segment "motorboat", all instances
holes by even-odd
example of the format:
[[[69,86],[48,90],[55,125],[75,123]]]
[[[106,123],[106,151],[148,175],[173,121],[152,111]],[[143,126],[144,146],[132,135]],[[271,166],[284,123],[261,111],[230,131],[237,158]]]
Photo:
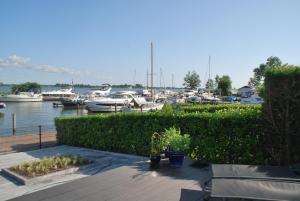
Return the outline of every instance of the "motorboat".
[[[262,100],[264,99],[256,95],[252,95],[252,96],[245,98],[241,98],[241,99],[240,103],[243,104],[261,104],[265,101]]]
[[[206,104],[204,103],[213,104],[221,103],[222,101],[221,99],[211,95],[212,94],[207,93],[203,93],[201,96],[201,103]]]
[[[139,97],[137,96],[135,91],[120,91],[118,92],[112,93],[106,97],[102,98],[97,98],[93,100],[89,100],[85,102],[87,109],[92,112],[117,112],[136,111],[140,111],[144,112],[152,110],[158,110],[162,109],[163,105],[163,103],[158,103],[150,101],[149,101],[144,97]]]
[[[187,103],[201,103],[202,100],[201,97],[195,96],[191,96],[193,97],[188,97],[186,100]]]
[[[4,95],[0,96],[0,101],[3,102],[41,102],[43,99],[41,94],[36,94],[32,92],[20,92],[16,94],[14,94]]]
[[[196,95],[198,92],[197,90],[187,89],[185,89],[183,93],[183,96],[187,97],[191,97]]]
[[[79,96],[77,97],[69,99],[71,98],[62,98],[61,100],[61,104],[66,107],[76,107],[85,105],[85,100],[87,100],[83,97]]]
[[[147,98],[143,97],[133,97],[133,98],[130,103],[124,106],[121,110],[123,112],[128,112],[135,111],[142,112],[157,111],[162,109],[164,105],[165,101],[166,102],[163,98],[159,99],[158,99],[154,102],[152,101],[148,101]]]
[[[133,94],[136,94],[136,92],[132,91],[119,91],[121,92],[116,92],[112,93],[106,97],[94,98],[95,99],[85,101],[86,106],[89,111],[94,112],[118,112],[122,111],[122,108],[130,103],[133,99]]]
[[[4,109],[6,106],[6,104],[4,103],[0,103],[0,109]]]
[[[52,91],[48,91],[42,92],[42,97],[44,101],[60,101],[61,98],[74,98],[78,95],[77,94],[73,92],[73,88],[69,88],[67,89],[63,89]]]
[[[91,99],[95,98],[102,97],[106,96],[110,94],[112,88],[111,85],[107,84],[103,84],[99,87],[95,88],[93,88],[88,92],[84,95],[86,99]]]

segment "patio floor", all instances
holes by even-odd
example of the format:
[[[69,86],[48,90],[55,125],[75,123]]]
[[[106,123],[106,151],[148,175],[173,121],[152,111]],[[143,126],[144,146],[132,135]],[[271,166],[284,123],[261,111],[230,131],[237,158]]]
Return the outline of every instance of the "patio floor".
[[[88,174],[90,176],[68,182],[28,194],[12,199],[16,201],[22,200],[39,201],[61,200],[68,201],[82,200],[87,201],[95,201],[103,200],[107,201],[128,200],[150,201],[157,200],[183,201],[188,200],[202,200],[204,193],[201,187],[204,182],[208,180],[210,174],[208,170],[195,168],[189,165],[194,161],[186,160],[182,168],[176,169],[169,167],[167,160],[163,160],[160,166],[154,170],[150,168],[147,158],[128,155],[103,152],[92,150],[96,153],[103,154],[110,158],[110,165],[100,168],[100,171]],[[66,149],[73,149],[90,150],[86,149],[63,146]]]

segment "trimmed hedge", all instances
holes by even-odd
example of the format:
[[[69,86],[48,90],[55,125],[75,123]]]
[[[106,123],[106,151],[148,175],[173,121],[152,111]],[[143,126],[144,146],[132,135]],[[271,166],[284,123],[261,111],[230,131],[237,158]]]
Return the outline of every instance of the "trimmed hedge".
[[[285,67],[275,68],[267,71],[265,77],[265,102],[263,105],[263,111],[265,119],[267,122],[265,127],[266,139],[266,147],[274,162],[281,165],[289,165],[300,162],[300,89],[300,68],[295,66],[283,66]]]
[[[259,164],[264,163],[264,158],[262,146],[262,123],[261,112],[259,108],[245,108],[241,109],[225,111],[217,111],[214,113],[164,113],[160,112],[150,113],[134,113],[104,114],[88,116],[74,117],[57,117],[55,121],[57,132],[58,143],[76,146],[80,146],[102,150],[134,154],[143,155],[148,155],[150,150],[151,135],[155,132],[162,132],[166,128],[174,126],[181,129],[183,134],[189,133],[192,138],[192,143],[189,155],[195,159],[211,161],[217,163],[228,163]]]
[[[203,104],[205,105],[199,104],[182,104],[178,107],[182,110],[180,111],[192,113],[193,112],[207,112],[212,113],[221,110],[231,110],[248,109],[259,109],[262,107],[259,105],[254,105],[228,104]]]

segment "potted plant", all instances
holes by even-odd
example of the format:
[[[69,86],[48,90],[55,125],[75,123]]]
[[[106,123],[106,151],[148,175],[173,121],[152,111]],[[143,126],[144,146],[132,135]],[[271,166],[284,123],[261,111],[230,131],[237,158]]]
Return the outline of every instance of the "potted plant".
[[[151,146],[150,157],[151,165],[155,165],[159,164],[159,163],[161,159],[161,151],[162,149],[161,138],[159,134],[159,133],[156,132],[152,135],[151,140]]]
[[[183,163],[185,154],[188,150],[191,142],[190,135],[186,134],[182,135],[180,129],[177,129],[173,127],[172,128],[166,129],[163,135],[162,144],[165,149],[165,155],[169,157],[170,165],[173,167],[181,167]]]

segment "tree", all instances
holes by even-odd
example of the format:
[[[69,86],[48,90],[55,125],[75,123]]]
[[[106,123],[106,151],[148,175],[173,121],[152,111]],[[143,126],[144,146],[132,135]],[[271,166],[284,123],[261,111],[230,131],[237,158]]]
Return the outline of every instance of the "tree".
[[[208,81],[206,83],[205,88],[209,90],[213,90],[214,88],[214,83],[212,79],[208,79]]]
[[[32,92],[36,93],[41,91],[41,85],[35,82],[25,82],[27,83],[18,84],[13,86],[12,89],[12,93],[25,92]]]
[[[194,71],[191,72],[189,71],[184,78],[184,82],[183,86],[184,86],[191,89],[197,89],[198,86],[199,88],[201,81],[199,75]]]
[[[230,94],[231,86],[231,82],[232,84],[230,77],[227,75],[223,75],[219,80],[218,84],[218,88],[221,92],[221,95],[226,96]]]
[[[220,78],[218,75],[216,75],[215,80],[215,86],[213,87],[217,88],[218,86],[218,85]]]
[[[253,78],[250,78],[249,83],[248,81],[249,86],[255,87],[257,89],[261,87],[264,80],[266,71],[270,69],[276,68],[282,66],[282,64],[281,60],[277,57],[276,56],[274,57],[272,56],[267,59],[266,63],[260,64],[259,67],[258,67],[253,70],[254,74]]]

